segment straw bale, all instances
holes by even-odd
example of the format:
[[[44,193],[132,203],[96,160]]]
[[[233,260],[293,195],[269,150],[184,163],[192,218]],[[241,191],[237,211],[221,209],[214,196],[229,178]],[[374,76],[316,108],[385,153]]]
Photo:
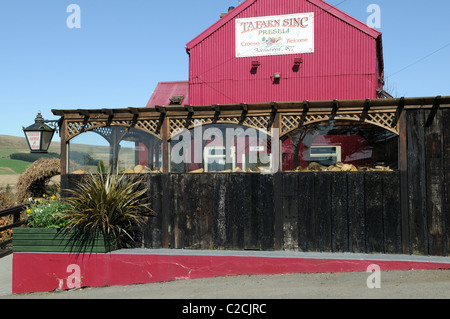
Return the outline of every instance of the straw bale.
[[[26,202],[28,198],[33,197],[41,197],[45,192],[47,183],[51,178],[55,176],[60,175],[60,159],[53,159],[41,158],[35,162],[19,177],[16,188],[17,192],[16,194],[18,202],[21,203]]]

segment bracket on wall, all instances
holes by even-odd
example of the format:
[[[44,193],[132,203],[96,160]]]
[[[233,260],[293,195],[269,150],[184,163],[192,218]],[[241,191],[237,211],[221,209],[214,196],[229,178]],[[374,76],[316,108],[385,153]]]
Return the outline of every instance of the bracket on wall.
[[[190,105],[185,105],[185,110],[188,111],[188,115],[186,120],[185,127],[187,129],[189,128],[192,122],[193,117],[194,113],[193,107]]]
[[[271,112],[270,119],[268,123],[267,129],[270,130],[277,114],[278,113],[278,109],[279,107],[277,103],[276,102],[272,102],[271,105]]]
[[[304,100],[306,101],[303,101],[303,108],[301,117],[299,125],[302,126],[305,121],[310,109],[310,104],[308,100]]]
[[[164,122],[166,115],[167,111],[165,107],[163,106],[155,106],[156,110],[160,113],[160,116],[158,125],[156,129],[156,133],[159,134],[160,134],[162,126]]]
[[[87,110],[83,110],[79,109],[77,111],[80,116],[84,116],[83,123],[82,127],[80,131],[83,132],[84,132],[89,123],[90,116],[90,112]]]
[[[110,127],[112,123],[112,121],[114,117],[114,111],[111,109],[102,109],[102,113],[108,115],[108,118],[106,124],[107,127]]]
[[[215,112],[213,120],[213,123],[215,123],[219,120],[220,114],[221,113],[220,106],[218,105],[213,105],[211,106],[212,108]]]
[[[139,116],[139,112],[138,108],[133,107],[129,107],[128,110],[132,115],[133,113],[133,119],[132,117],[131,123],[129,129],[133,128],[137,123]]]
[[[435,117],[440,107],[442,98],[441,96],[437,96],[435,99],[434,103],[429,115],[425,124],[426,127],[428,127],[432,125]]]
[[[370,104],[370,99],[366,99],[363,111],[362,112],[360,119],[361,122],[364,122],[366,119],[370,110],[371,105]]]
[[[333,102],[333,106],[331,114],[329,118],[330,120],[334,120],[334,119],[336,116],[339,109],[339,102],[338,100],[334,100]]]
[[[242,112],[241,116],[239,120],[239,124],[242,124],[245,120],[247,116],[248,112],[248,105],[244,103],[241,103],[240,105]]]
[[[396,127],[402,113],[404,109],[405,105],[405,98],[403,97],[401,98],[400,98],[398,106],[396,112],[395,117],[392,123],[392,128],[394,128]]]

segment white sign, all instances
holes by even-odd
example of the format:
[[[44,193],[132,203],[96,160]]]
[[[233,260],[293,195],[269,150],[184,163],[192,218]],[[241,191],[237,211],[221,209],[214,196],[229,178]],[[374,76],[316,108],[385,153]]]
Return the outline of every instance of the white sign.
[[[39,151],[40,149],[41,133],[39,132],[26,132],[27,138],[29,142],[31,150],[35,150]]]
[[[279,16],[258,17],[241,19],[236,19],[236,57],[248,57],[291,54],[314,53],[314,13],[300,13],[296,14]]]

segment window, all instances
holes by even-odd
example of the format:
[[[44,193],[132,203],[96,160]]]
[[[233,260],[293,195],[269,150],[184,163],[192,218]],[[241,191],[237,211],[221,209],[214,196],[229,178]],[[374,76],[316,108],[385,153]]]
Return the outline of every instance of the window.
[[[299,128],[289,133],[285,138],[282,145],[282,162],[284,171],[301,170],[308,168],[310,164],[314,162],[326,166],[336,165],[338,162],[351,165],[360,170],[379,168],[392,169],[394,170],[398,168],[398,146],[399,138],[397,134],[380,127],[370,124],[358,122],[342,120],[333,120],[307,125]]]
[[[309,158],[306,159],[311,162],[316,162],[320,164],[330,166],[328,165],[333,165],[341,161],[341,155],[342,153],[341,146],[333,145],[312,145],[309,150]]]
[[[270,170],[273,162],[271,151],[271,138],[265,132],[249,127],[233,124],[213,124],[215,125],[198,126],[190,130],[181,130],[179,134],[174,136],[171,140],[170,160],[171,164],[170,168],[171,172],[219,172],[244,171],[253,172]]]
[[[119,126],[97,128],[91,131],[84,132],[71,140],[69,146],[69,151],[68,170],[70,173],[77,172],[96,172],[99,165],[103,166],[107,169],[109,166],[114,170],[132,172],[138,167],[145,167],[144,172],[160,172],[162,165],[162,161],[161,140],[150,134],[140,130]]]
[[[204,171],[207,172],[218,171],[222,171],[226,170],[226,166],[227,162],[226,159],[226,148],[221,146],[213,146],[211,147],[205,147],[204,152]],[[235,147],[231,147],[231,168],[233,171],[236,167],[235,154]]]
[[[181,105],[184,99],[184,96],[182,95],[177,95],[179,96],[174,96],[168,100],[170,100],[170,105]]]

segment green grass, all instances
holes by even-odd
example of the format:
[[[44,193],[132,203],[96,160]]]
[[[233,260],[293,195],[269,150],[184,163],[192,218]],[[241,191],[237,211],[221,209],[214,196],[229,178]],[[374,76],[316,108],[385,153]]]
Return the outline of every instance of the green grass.
[[[0,135],[0,175],[7,175],[22,174],[32,163],[27,162],[19,160],[10,159],[10,155],[14,153],[30,153],[25,137],[17,137],[4,135]],[[59,153],[60,149],[59,143],[54,142],[51,147],[49,151]]]
[[[1,175],[22,174],[32,163],[22,161],[18,160],[14,160],[5,158],[0,158],[0,175]]]

